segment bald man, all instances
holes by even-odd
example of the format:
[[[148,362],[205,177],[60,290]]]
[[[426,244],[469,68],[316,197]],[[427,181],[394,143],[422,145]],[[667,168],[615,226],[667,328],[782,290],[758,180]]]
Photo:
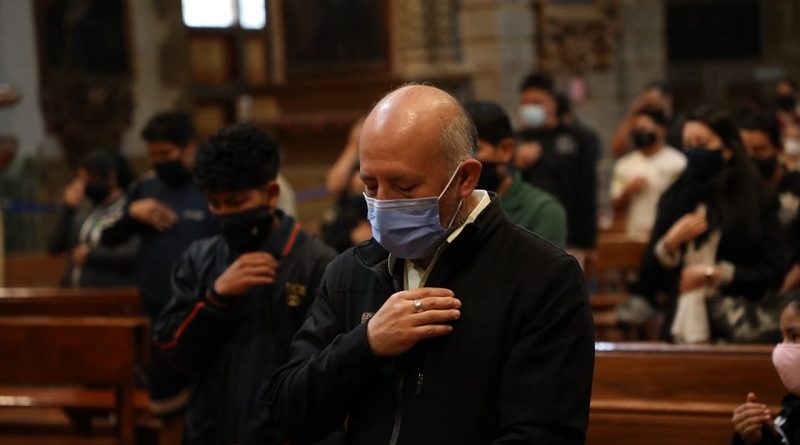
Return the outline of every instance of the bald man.
[[[293,444],[314,441],[345,424],[347,444],[440,444],[583,443],[587,424],[594,356],[592,320],[581,270],[574,259],[555,246],[508,222],[495,195],[475,188],[482,166],[475,158],[477,139],[474,125],[454,98],[434,87],[415,85],[398,89],[382,99],[366,118],[359,141],[360,165],[374,238],[340,255],[328,266],[310,315],[291,344],[290,362],[275,373],[269,392],[270,415]]]

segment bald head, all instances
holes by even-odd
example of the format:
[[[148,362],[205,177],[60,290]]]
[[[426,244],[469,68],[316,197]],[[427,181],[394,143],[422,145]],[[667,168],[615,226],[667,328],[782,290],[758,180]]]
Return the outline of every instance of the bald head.
[[[438,197],[440,222],[444,228],[463,220],[478,202],[471,196],[481,172],[481,163],[475,159],[477,136],[474,124],[457,101],[444,91],[428,86],[412,85],[403,87],[387,95],[375,106],[366,119],[361,130],[359,143],[360,177],[365,186],[365,195],[378,200],[412,199]]]
[[[382,139],[416,141],[416,146],[407,145],[405,149],[410,150],[419,149],[424,153],[416,153],[432,161],[439,158],[437,163],[451,172],[461,161],[474,157],[477,149],[477,134],[473,123],[457,100],[449,94],[435,87],[423,85],[407,85],[388,94],[375,106],[366,119],[362,131],[362,137],[378,136]]]

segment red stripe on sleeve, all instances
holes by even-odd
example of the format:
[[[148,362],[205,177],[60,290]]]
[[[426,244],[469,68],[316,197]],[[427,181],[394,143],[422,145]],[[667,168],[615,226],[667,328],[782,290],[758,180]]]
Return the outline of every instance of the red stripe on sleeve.
[[[201,309],[206,305],[204,301],[199,301],[195,306],[188,316],[184,320],[180,325],[176,331],[173,339],[167,342],[161,343],[156,343],[156,346],[161,349],[170,349],[176,346],[179,338],[191,322],[196,316]]]
[[[282,252],[282,256],[287,256],[290,252],[296,240],[297,235],[300,229],[300,224],[296,223],[290,236]]]

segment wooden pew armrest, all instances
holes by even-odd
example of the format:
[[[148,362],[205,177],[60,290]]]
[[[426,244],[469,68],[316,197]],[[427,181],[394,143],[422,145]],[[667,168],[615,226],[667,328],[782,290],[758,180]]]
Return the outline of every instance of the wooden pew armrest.
[[[617,414],[674,415],[732,416],[733,410],[739,405],[734,403],[717,403],[635,399],[592,399],[590,406],[591,413]],[[770,410],[779,411],[780,406],[769,406]]]
[[[74,409],[103,410],[114,410],[114,394],[111,390],[103,389],[91,389],[75,387],[5,387],[0,387],[0,407],[17,407],[65,408]],[[150,398],[145,390],[136,390],[134,394],[134,409],[138,412],[149,412]]]

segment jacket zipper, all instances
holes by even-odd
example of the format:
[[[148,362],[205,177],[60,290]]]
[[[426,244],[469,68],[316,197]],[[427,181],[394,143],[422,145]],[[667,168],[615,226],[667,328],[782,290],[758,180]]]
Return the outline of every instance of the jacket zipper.
[[[405,379],[405,372],[403,369],[398,380],[397,393],[397,401],[393,428],[390,438],[389,445],[397,445],[402,421],[402,413],[403,387]],[[369,269],[373,271],[384,284],[391,293],[396,292],[395,286],[391,278],[389,278],[379,270],[367,265],[357,256],[358,260]],[[419,361],[417,365],[416,396],[421,397],[424,378],[422,367],[422,361]],[[441,249],[436,254],[436,259],[440,255]]]
[[[404,371],[401,371],[397,387],[397,398],[394,422],[392,433],[390,437],[389,445],[396,445],[398,440],[402,421],[402,410],[403,388],[405,377]],[[371,270],[372,270],[384,284],[388,290],[393,294],[396,290],[390,274],[388,278],[380,270],[367,266]]]
[[[401,372],[401,374],[398,382],[397,393],[397,402],[395,415],[394,424],[390,440],[389,445],[396,445],[398,440],[402,419],[402,413],[401,409],[402,405],[402,398],[404,378],[405,374]]]
[[[416,369],[417,371],[416,388],[415,393],[418,398],[422,396],[424,379],[424,360],[426,352],[426,345],[422,344],[418,346],[420,350],[419,350],[417,358],[417,365]]]

